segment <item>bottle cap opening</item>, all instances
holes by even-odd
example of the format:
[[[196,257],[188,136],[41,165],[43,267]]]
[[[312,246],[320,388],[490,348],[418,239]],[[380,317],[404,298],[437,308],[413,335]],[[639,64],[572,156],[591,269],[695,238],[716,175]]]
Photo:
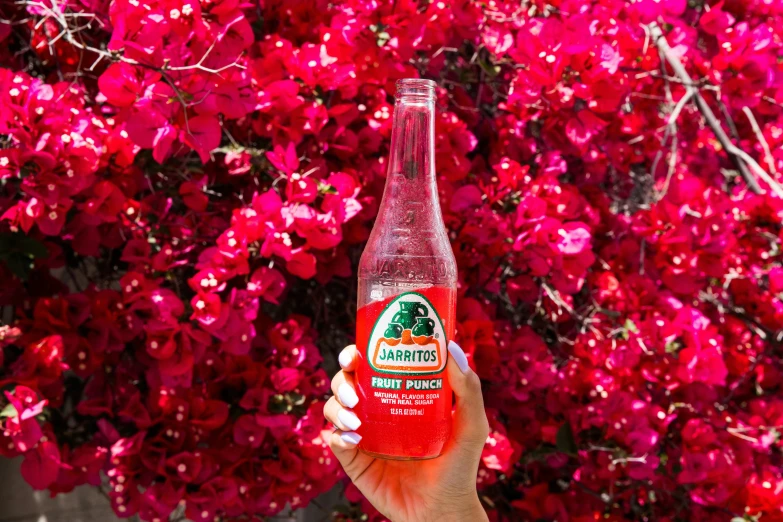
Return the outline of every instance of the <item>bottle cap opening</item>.
[[[423,101],[435,100],[435,91],[436,83],[432,80],[412,78],[398,80],[396,83],[396,99],[414,97]]]

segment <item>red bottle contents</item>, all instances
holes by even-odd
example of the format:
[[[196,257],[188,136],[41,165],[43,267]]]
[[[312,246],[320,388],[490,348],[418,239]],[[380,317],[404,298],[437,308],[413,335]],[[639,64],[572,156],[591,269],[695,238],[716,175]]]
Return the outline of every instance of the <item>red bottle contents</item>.
[[[354,411],[362,422],[357,431],[363,437],[358,447],[366,453],[383,458],[404,459],[434,458],[440,454],[450,432],[452,395],[445,371],[448,356],[447,345],[454,332],[457,276],[456,265],[440,211],[434,168],[434,83],[426,80],[402,80],[398,83],[386,186],[376,221],[359,265],[357,329],[356,345],[360,356],[355,378],[359,402]]]
[[[455,292],[448,288],[431,287],[418,289],[369,304],[359,309],[357,315],[357,347],[368,347],[368,351],[359,349],[360,363],[356,376],[359,401],[355,411],[364,424],[359,428],[363,438],[361,447],[364,451],[380,457],[414,459],[429,458],[439,455],[451,429],[452,394],[445,372],[448,339],[453,336],[455,324],[454,312]],[[418,319],[419,330],[425,330],[429,319],[442,321],[442,331],[436,324],[432,332],[403,329],[398,340],[392,335],[371,341],[374,326],[379,325],[385,310],[396,313],[397,303],[419,303],[417,296],[425,297],[426,316],[422,309],[412,311],[422,314]],[[372,337],[387,333],[383,324],[384,331]]]

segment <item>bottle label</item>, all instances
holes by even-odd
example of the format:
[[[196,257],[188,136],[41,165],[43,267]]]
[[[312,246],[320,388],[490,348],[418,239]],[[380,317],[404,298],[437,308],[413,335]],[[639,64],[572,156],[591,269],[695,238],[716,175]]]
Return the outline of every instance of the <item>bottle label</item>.
[[[410,375],[423,375],[440,373],[445,367],[447,356],[447,340],[443,323],[432,303],[423,294],[416,292],[408,292],[399,295],[384,308],[375,322],[370,334],[366,352],[367,360],[372,368],[379,373]]]

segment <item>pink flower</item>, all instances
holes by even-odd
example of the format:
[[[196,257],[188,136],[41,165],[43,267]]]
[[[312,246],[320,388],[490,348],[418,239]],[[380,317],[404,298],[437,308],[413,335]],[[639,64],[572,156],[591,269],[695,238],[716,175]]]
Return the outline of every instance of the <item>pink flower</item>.
[[[316,258],[310,253],[297,248],[297,251],[293,252],[286,265],[287,270],[292,274],[303,279],[311,279],[316,273]]]
[[[734,24],[735,20],[731,14],[722,10],[723,4],[722,0],[708,9],[700,18],[699,23],[703,30],[709,34],[716,35],[723,33],[726,29]]]
[[[261,267],[252,274],[247,285],[248,292],[252,295],[260,297],[269,302],[276,304],[278,303],[278,299],[282,294],[286,287],[286,282],[280,272],[273,268]]]
[[[221,129],[217,118],[209,116],[200,115],[188,119],[184,124],[180,132],[180,140],[191,147],[198,153],[201,160],[205,163],[209,160],[211,151],[219,146],[221,138]]]
[[[452,198],[450,209],[453,212],[463,212],[470,208],[480,206],[482,203],[482,195],[480,190],[474,185],[465,185],[455,192]]]
[[[513,464],[512,459],[514,455],[514,450],[508,438],[504,435],[497,432],[492,432],[489,436],[482,452],[482,463],[489,469],[506,473],[510,470]]]
[[[233,435],[234,441],[238,444],[255,448],[260,447],[263,442],[266,431],[265,427],[257,423],[255,415],[243,415],[238,419],[234,425],[234,430]]]
[[[193,482],[199,476],[203,463],[199,455],[188,452],[184,452],[175,455],[167,459],[165,463],[166,471],[170,476],[175,477],[187,483]]]
[[[208,326],[213,324],[221,318],[222,306],[220,297],[214,294],[197,294],[191,301],[191,305],[193,309],[193,313],[191,317],[199,322],[203,325]]]
[[[47,441],[39,444],[33,449],[25,453],[25,457],[21,465],[21,473],[24,479],[35,489],[42,490],[50,486],[57,478],[60,467],[60,454],[57,444]]]
[[[704,454],[706,453],[687,453],[682,456],[680,460],[683,468],[677,478],[678,482],[683,484],[694,483],[699,483],[705,481],[714,464],[716,456],[714,453]]]
[[[299,382],[299,371],[292,368],[283,368],[271,374],[271,380],[275,389],[280,392],[286,392],[294,390],[297,386]]]
[[[5,392],[6,396],[13,408],[13,415],[8,417],[4,425],[6,436],[10,436],[14,450],[24,453],[36,446],[42,437],[43,433],[36,417],[42,413],[47,401],[39,401],[36,392],[24,386],[17,386],[13,394]],[[38,488],[42,489],[46,486]]]
[[[561,253],[567,255],[577,255],[590,248],[591,236],[590,232],[587,226],[581,223],[575,222],[564,223],[561,233],[560,234],[561,238],[558,247]]]
[[[209,199],[204,192],[207,182],[206,178],[201,178],[197,180],[184,182],[180,187],[179,193],[187,207],[197,212],[201,212],[205,211],[208,205]]]
[[[105,97],[108,103],[120,107],[127,107],[132,105],[143,93],[143,85],[137,76],[139,69],[125,62],[119,62],[110,65],[99,78],[98,83],[101,92]],[[156,80],[150,80],[151,83]]]
[[[279,145],[274,147],[273,151],[267,152],[266,156],[272,165],[285,174],[289,176],[294,173],[299,169],[299,161],[294,144],[290,141],[285,149]]]
[[[717,348],[712,346],[707,347],[697,348],[689,347],[684,349],[679,352],[679,365],[677,371],[677,377],[685,383],[701,382],[722,387],[726,383],[727,371],[723,358]]]

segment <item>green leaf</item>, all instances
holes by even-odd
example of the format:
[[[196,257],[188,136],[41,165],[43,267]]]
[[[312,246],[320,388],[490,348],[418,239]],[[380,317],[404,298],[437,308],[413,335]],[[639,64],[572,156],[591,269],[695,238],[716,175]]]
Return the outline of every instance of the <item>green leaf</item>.
[[[623,327],[627,330],[637,334],[639,333],[639,331],[635,324],[631,319],[627,319]]]
[[[578,449],[575,441],[573,432],[569,422],[565,422],[558,431],[556,435],[556,446],[559,451],[571,455],[576,455]]]
[[[4,261],[9,270],[22,280],[26,280],[32,267],[32,261],[36,259],[46,258],[50,253],[44,244],[37,240],[20,233],[16,234],[4,234],[0,235],[0,261]]]
[[[0,412],[0,418],[4,418],[15,417],[19,414],[13,404],[7,404]]]
[[[38,259],[48,257],[49,252],[45,245],[37,240],[26,236],[19,239],[17,246],[19,251],[31,257]]]
[[[0,235],[0,258],[5,259],[9,254],[12,249],[11,236],[9,233],[4,235]]]
[[[6,264],[9,269],[15,275],[20,279],[26,281],[28,277],[30,270],[30,262],[17,254],[6,259]]]
[[[742,517],[736,516],[738,517],[733,517],[731,520],[731,522],[747,522],[747,520],[743,517]]]
[[[292,404],[296,406],[300,406],[304,404],[306,400],[307,397],[303,395],[295,393],[291,392],[293,393],[289,393],[289,400]]]
[[[670,342],[666,344],[665,349],[666,353],[673,354],[677,354],[681,348],[681,344],[676,341],[670,341]]]
[[[338,194],[338,193],[337,189],[333,186],[329,184],[325,183],[320,183],[319,186],[319,192],[322,194]]]

